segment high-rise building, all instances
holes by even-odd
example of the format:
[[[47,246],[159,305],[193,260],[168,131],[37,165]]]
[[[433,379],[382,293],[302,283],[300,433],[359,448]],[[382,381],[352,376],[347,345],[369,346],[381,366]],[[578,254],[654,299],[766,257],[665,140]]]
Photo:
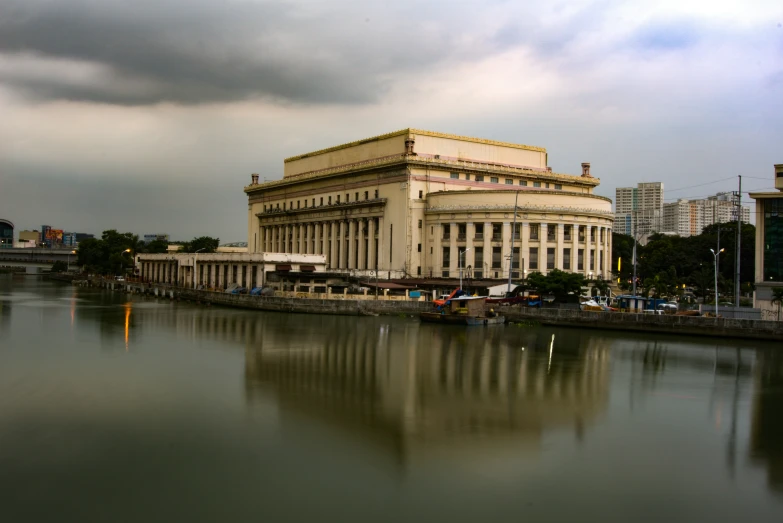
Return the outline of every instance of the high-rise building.
[[[664,191],[662,182],[643,182],[637,184],[637,187],[625,187],[616,189],[615,209],[615,216],[613,232],[630,235],[637,234],[648,234],[662,230]]]
[[[719,193],[706,199],[693,200],[681,199],[675,202],[664,204],[663,213],[663,232],[671,232],[684,237],[701,234],[705,227],[718,223],[725,223],[737,220],[737,199],[734,193]],[[750,209],[743,206],[741,212],[741,220],[747,224],[750,220]]]
[[[778,191],[751,193],[750,197],[756,200],[756,204],[755,277],[754,307],[762,309],[762,319],[781,320],[779,305],[775,297],[775,292],[783,288],[783,164],[774,165],[775,173],[775,187]]]

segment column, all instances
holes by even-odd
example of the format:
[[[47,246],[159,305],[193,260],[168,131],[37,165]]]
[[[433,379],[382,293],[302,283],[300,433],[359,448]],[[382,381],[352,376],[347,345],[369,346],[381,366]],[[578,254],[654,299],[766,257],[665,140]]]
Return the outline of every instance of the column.
[[[368,269],[374,270],[376,266],[375,251],[375,222],[373,218],[369,218],[368,221]]]
[[[474,246],[475,226],[473,222],[466,222],[466,244],[465,248],[469,251],[464,255],[463,263],[465,268],[471,266],[475,272],[475,253]]]
[[[351,220],[346,223],[348,244],[347,255],[347,262],[345,266],[349,269],[356,269],[355,261],[355,257],[356,249],[355,240],[357,236],[356,229],[358,224],[355,220]]]
[[[549,224],[543,222],[539,224],[539,258],[538,262],[539,270],[542,274],[547,274],[547,249],[548,241],[547,243],[548,227]]]
[[[555,267],[560,270],[563,270],[563,260],[564,238],[564,224],[557,224],[556,239],[557,244],[556,249],[555,263]]]
[[[590,271],[590,253],[592,246],[591,240],[591,236],[592,226],[588,223],[585,227],[585,237],[584,260],[584,274],[585,278],[589,278]]]
[[[337,260],[338,245],[337,236],[338,223],[334,221],[329,223],[331,233],[329,237],[331,242],[331,248],[329,253],[330,259],[330,267],[333,269],[337,268],[336,260]]]
[[[484,279],[494,275],[492,267],[492,248],[491,244],[492,232],[492,222],[484,222],[483,249],[483,258],[484,260],[482,270],[484,274]]]
[[[528,243],[529,239],[529,222],[522,222],[520,229],[520,275],[522,278],[526,277],[526,270],[529,265],[529,251],[528,253],[529,245]]]
[[[459,255],[461,250],[457,245],[458,228],[456,222],[450,222],[450,230],[449,243],[450,253],[449,276],[452,278],[459,278],[460,257]]]
[[[365,244],[367,237],[366,231],[367,227],[367,219],[361,219],[358,223],[358,255],[359,259],[358,262],[357,269],[366,270],[367,268],[366,262],[367,248]]]
[[[378,258],[377,263],[379,270],[389,268],[389,264],[386,257],[386,245],[388,234],[386,234],[385,221],[382,216],[378,218]]]
[[[504,278],[508,277],[511,271],[511,241],[513,233],[510,222],[504,221],[502,224],[502,230],[501,263],[502,267],[507,270],[501,274]]]
[[[579,244],[578,240],[579,236],[579,224],[575,221],[572,226],[572,240],[571,267],[571,272],[578,273],[578,254]]]
[[[348,252],[346,244],[346,240],[348,236],[349,223],[341,220],[339,222],[339,245],[340,253],[339,268],[348,268],[347,257]]]
[[[604,279],[611,280],[612,258],[612,233],[611,228],[605,227],[606,240],[605,243],[605,258]]]

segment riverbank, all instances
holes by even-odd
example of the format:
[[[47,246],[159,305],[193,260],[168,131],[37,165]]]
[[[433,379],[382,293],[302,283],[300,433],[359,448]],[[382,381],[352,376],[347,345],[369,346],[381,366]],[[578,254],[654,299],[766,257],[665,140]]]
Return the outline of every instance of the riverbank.
[[[536,322],[544,325],[650,333],[663,333],[681,335],[783,341],[783,322],[741,319],[623,313],[591,312],[572,309],[534,308],[512,306],[499,309],[509,322]],[[237,308],[278,312],[341,315],[380,315],[417,314],[433,309],[429,301],[398,300],[382,296],[377,299],[352,299],[351,295],[333,295],[328,299],[316,299],[288,296],[258,296],[240,295],[202,290],[184,289],[168,286],[98,279],[73,281],[73,284],[95,286],[121,292],[143,294]]]

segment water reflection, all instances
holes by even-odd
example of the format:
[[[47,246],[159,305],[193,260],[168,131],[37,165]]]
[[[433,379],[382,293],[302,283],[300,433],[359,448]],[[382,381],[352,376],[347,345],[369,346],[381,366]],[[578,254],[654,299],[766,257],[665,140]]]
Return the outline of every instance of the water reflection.
[[[402,464],[419,452],[443,452],[468,442],[475,453],[477,444],[498,453],[504,446],[538,448],[543,430],[568,427],[581,440],[588,425],[607,407],[609,371],[607,346],[594,339],[585,343],[576,332],[555,341],[553,334],[523,333],[521,337],[510,337],[505,329],[449,329],[409,323],[390,325],[380,319],[357,330],[354,319],[330,319],[330,328],[319,331],[296,329],[296,320],[281,318],[248,341],[245,356],[245,377],[248,400],[273,394],[284,410],[295,410],[384,442]]]
[[[755,372],[756,392],[753,397],[752,410],[750,454],[754,461],[763,465],[767,471],[768,484],[778,492],[783,494],[783,418],[781,414],[783,406],[783,353],[768,351],[760,354],[758,365]]]

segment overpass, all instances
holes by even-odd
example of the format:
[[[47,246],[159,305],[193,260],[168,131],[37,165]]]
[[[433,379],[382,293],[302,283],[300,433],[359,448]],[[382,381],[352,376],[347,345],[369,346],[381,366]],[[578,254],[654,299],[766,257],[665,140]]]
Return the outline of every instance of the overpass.
[[[61,261],[65,263],[75,264],[76,260],[76,255],[74,250],[70,249],[30,248],[4,248],[0,250],[0,267],[28,267],[51,268],[56,261]]]

